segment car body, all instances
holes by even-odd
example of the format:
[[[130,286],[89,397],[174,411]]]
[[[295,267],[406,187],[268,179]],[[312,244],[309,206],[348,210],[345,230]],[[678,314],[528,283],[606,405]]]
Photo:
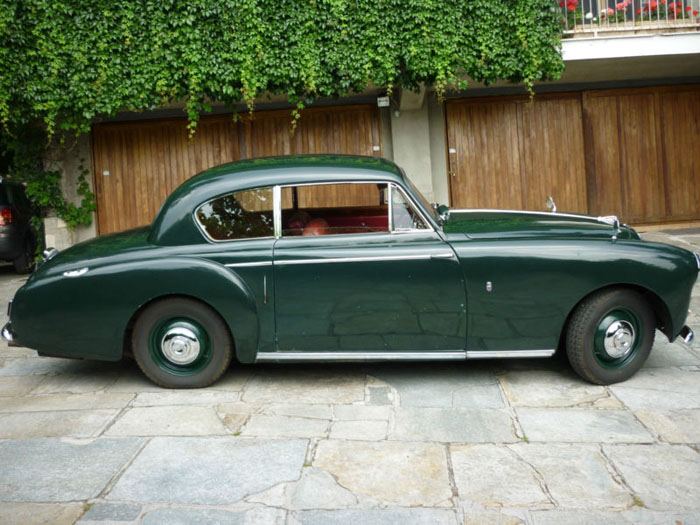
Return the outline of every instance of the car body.
[[[459,360],[475,358],[546,357],[565,349],[576,372],[596,383],[620,382],[634,373],[647,358],[657,326],[669,339],[693,337],[684,324],[700,261],[696,254],[676,247],[642,241],[637,233],[612,217],[599,218],[561,213],[450,209],[429,205],[396,164],[371,157],[321,155],[252,159],[212,168],[185,182],[167,198],[151,226],[94,239],[49,256],[16,294],[3,336],[44,355],[116,361],[131,353],[147,376],[165,387],[201,387],[212,383],[224,372],[234,354],[238,362],[333,360]]]
[[[30,220],[35,212],[26,195],[23,185],[6,178],[0,178],[0,259],[12,262],[17,273],[28,273],[32,270],[36,245],[36,237],[31,227]]]

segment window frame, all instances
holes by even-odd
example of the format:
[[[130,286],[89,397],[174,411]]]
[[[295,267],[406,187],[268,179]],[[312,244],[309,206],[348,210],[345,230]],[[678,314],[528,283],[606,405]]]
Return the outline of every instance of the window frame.
[[[328,237],[338,238],[347,237],[386,235],[397,235],[423,233],[432,233],[436,231],[431,221],[427,219],[422,209],[402,186],[393,181],[387,180],[341,180],[339,181],[322,181],[278,184],[270,186],[260,186],[236,190],[220,194],[208,199],[197,206],[192,214],[196,225],[207,242],[214,244],[247,241],[254,241],[268,239],[286,239],[295,238],[295,236],[282,236],[282,189],[303,186],[314,186],[348,184],[385,184],[387,188],[388,232],[374,232],[346,233],[305,237],[306,240],[322,239]],[[237,193],[266,189],[271,189],[273,198],[273,235],[269,236],[218,240],[211,237],[199,220],[197,213],[202,207],[220,198]],[[426,229],[409,229],[395,230],[393,223],[393,189],[398,190],[406,201],[414,210],[426,225]]]
[[[220,194],[214,197],[208,199],[200,204],[194,209],[193,214],[194,221],[203,237],[209,242],[215,244],[233,242],[252,241],[276,238],[276,223],[275,219],[276,215],[275,196],[275,186],[262,186],[236,190]],[[239,193],[267,189],[271,189],[273,200],[272,206],[273,218],[273,234],[260,237],[250,237],[231,239],[215,239],[209,235],[206,229],[201,223],[198,216],[199,210],[206,205],[212,203],[218,199]]]

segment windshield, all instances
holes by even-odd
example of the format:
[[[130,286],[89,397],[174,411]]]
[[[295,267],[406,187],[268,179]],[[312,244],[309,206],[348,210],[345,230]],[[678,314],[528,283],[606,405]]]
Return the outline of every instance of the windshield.
[[[408,177],[402,169],[402,173],[406,182],[412,191],[415,196],[419,199],[425,210],[429,212],[433,219],[440,225],[442,221],[436,211]]]

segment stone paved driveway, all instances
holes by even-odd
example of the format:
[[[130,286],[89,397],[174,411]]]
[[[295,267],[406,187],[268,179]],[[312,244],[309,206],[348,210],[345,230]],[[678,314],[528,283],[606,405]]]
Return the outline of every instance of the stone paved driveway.
[[[700,345],[668,344],[660,334],[646,367],[635,378],[611,388],[589,385],[574,376],[563,359],[477,362],[444,365],[422,364],[236,366],[212,388],[196,391],[167,391],[146,382],[132,362],[114,364],[39,358],[32,351],[0,345],[0,523],[139,523],[150,524],[260,523],[311,524],[346,523],[700,523]],[[700,231],[646,235],[700,250]],[[0,267],[0,300],[4,303],[22,282],[5,267]],[[700,333],[700,288],[696,286],[689,323]]]

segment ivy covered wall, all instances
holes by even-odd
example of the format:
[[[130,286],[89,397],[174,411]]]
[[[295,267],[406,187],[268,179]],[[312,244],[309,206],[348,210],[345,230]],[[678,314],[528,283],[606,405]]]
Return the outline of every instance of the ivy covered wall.
[[[0,171],[29,182],[34,202],[52,208],[72,226],[90,223],[95,200],[84,183],[76,206],[63,198],[57,171],[45,171],[40,158],[52,139],[88,132],[92,122],[124,110],[147,111],[171,102],[183,102],[193,134],[200,113],[206,112],[211,101],[233,106],[244,103],[253,111],[256,100],[268,93],[285,95],[299,110],[320,97],[342,96],[372,87],[415,89],[424,84],[441,94],[447,89],[465,87],[467,80],[490,82],[505,80],[532,86],[534,82],[558,77],[563,68],[560,50],[561,15],[550,0],[185,0],[0,0],[0,148]]]
[[[309,103],[314,97],[343,95],[370,85],[415,89],[421,82],[435,87],[439,93],[449,86],[460,86],[467,78],[488,82],[503,80],[530,83],[558,76],[563,67],[560,54],[561,20],[551,0],[109,0],[0,0],[0,119],[6,128],[40,118],[50,131],[58,127],[86,131],[94,117],[114,115],[118,110],[149,110],[169,101],[186,100],[188,116],[194,122],[208,99],[231,105],[243,101],[252,107],[256,97],[265,92],[287,94],[293,103]]]

